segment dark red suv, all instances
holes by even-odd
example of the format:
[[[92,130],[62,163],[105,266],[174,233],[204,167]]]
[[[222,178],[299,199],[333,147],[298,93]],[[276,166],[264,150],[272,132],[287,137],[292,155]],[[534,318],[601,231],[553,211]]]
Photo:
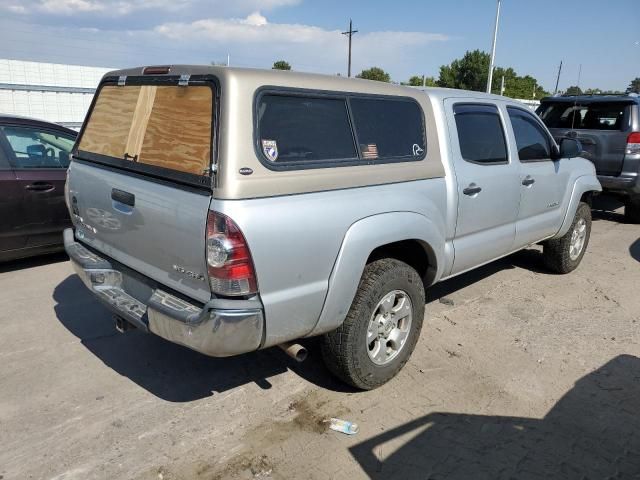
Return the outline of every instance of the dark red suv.
[[[72,148],[77,135],[75,131],[47,122],[21,117],[0,115],[0,261],[14,259],[63,249],[61,231],[70,224],[64,198],[64,186]]]

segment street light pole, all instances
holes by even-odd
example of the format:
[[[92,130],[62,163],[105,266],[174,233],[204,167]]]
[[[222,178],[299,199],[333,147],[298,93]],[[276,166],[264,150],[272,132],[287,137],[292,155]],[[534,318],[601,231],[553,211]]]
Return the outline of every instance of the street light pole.
[[[486,92],[491,94],[493,76],[495,57],[496,46],[497,38],[499,23],[501,0],[497,0],[497,7],[493,39],[491,56],[489,69],[487,87]]]

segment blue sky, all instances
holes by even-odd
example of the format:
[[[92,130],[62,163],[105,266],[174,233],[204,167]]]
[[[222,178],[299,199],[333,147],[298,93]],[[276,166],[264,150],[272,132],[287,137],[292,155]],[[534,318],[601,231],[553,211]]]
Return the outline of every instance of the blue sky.
[[[496,0],[389,0],[385,1],[309,0],[0,0],[0,57],[5,58],[113,67],[166,63],[196,63],[223,62],[230,54],[232,66],[270,67],[274,60],[286,59],[298,70],[325,73],[346,73],[346,38],[340,35],[351,16],[359,33],[354,36],[353,72],[375,65],[388,70],[395,81],[402,81],[414,74],[438,75],[439,67],[473,49],[490,50]],[[581,86],[624,90],[632,78],[640,76],[640,9],[637,0],[504,0],[496,61],[497,65],[514,67],[518,73],[535,76],[548,91],[553,89],[559,61],[564,60],[560,89],[577,83],[579,65],[583,64]]]

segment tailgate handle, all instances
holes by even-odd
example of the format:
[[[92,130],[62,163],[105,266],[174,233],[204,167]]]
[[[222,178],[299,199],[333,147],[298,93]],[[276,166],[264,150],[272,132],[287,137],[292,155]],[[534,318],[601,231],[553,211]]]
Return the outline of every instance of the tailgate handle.
[[[121,190],[113,188],[111,194],[111,198],[115,201],[129,206],[134,207],[135,203],[135,195],[131,193]]]

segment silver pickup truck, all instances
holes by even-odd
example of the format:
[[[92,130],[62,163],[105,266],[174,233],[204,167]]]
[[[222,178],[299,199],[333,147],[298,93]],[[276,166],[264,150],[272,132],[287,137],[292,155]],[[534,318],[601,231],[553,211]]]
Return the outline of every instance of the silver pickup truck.
[[[406,363],[420,335],[424,315],[426,287],[542,241],[545,264],[556,273],[568,273],[577,267],[586,251],[591,227],[590,197],[601,189],[592,163],[579,157],[579,142],[566,138],[558,145],[538,118],[520,103],[502,97],[447,89],[416,89],[370,81],[299,73],[218,67],[160,66],[110,72],[101,82],[77,142],[68,175],[66,198],[74,226],[63,235],[66,249],[82,282],[114,313],[120,330],[133,326],[211,356],[230,356],[278,345],[296,351],[295,339],[322,335],[322,352],[329,369],[343,380],[361,389],[372,389],[391,379]]]

